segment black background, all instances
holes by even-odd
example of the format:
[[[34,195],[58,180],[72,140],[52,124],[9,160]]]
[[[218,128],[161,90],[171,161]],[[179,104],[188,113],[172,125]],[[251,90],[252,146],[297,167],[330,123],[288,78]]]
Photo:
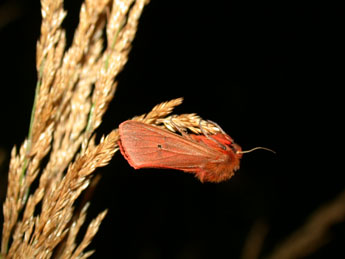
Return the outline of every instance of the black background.
[[[342,117],[332,118],[339,109],[337,90],[343,85],[334,80],[340,72],[340,55],[344,46],[339,42],[344,30],[338,30],[342,15],[339,8],[315,4],[275,3],[218,1],[165,1],[153,0],[144,11],[128,62],[119,78],[118,89],[97,135],[106,134],[125,120],[147,112],[157,103],[184,96],[184,103],[176,109],[176,113],[198,113],[201,117],[215,121],[246,150],[259,145],[271,148],[278,154],[260,151],[245,155],[241,162],[241,168],[231,180],[218,184],[202,184],[190,174],[169,170],[147,170],[134,171],[118,152],[107,167],[97,170],[102,178],[91,202],[89,218],[93,218],[101,211],[108,208],[109,212],[90,247],[97,250],[93,258],[239,258],[245,241],[253,224],[259,220],[266,223],[269,231],[264,243],[262,255],[267,254],[286,237],[305,222],[310,214],[320,206],[334,198],[344,187],[343,169],[336,167],[335,152],[331,145],[340,141],[334,137]],[[7,158],[1,167],[1,202],[4,198],[7,167],[11,146],[21,144],[27,134],[36,81],[35,60],[35,48],[40,28],[40,1],[1,1],[0,29],[1,73],[0,111],[1,124],[0,151]],[[345,224],[340,222],[330,229],[328,243],[308,258],[328,258],[331,254],[344,257]],[[66,1],[67,17],[64,23],[70,43],[76,25],[81,1]]]

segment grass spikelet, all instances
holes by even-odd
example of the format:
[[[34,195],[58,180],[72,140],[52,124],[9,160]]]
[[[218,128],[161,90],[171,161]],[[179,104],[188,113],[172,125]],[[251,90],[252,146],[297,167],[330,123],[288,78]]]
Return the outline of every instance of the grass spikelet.
[[[183,98],[178,98],[165,102],[163,102],[155,106],[149,113],[134,117],[133,120],[140,121],[149,124],[156,124],[157,119],[163,118],[170,114],[176,106],[180,105],[183,101]]]
[[[173,132],[176,132],[176,126],[180,129],[185,130],[189,130],[194,133],[198,134],[202,133],[200,127],[208,133],[214,134],[219,132],[220,130],[216,124],[215,126],[212,122],[204,120],[203,121],[201,117],[194,113],[188,114],[174,115],[170,115],[175,107],[183,103],[183,98],[177,98],[166,102],[163,102],[155,106],[149,113],[134,117],[132,120],[138,121],[159,126],[163,124],[165,128]]]
[[[89,185],[97,168],[107,165],[117,149],[118,134],[116,130],[112,131],[97,144],[94,132],[100,124],[109,103],[113,98],[116,87],[116,77],[127,61],[129,51],[137,29],[139,19],[145,5],[149,1],[137,0],[130,1],[124,0],[85,0],[80,9],[79,24],[76,29],[71,46],[67,50],[65,32],[61,25],[67,13],[63,8],[64,4],[63,0],[41,0],[42,25],[36,51],[37,84],[28,137],[18,149],[13,148],[9,170],[7,194],[3,207],[4,218],[1,245],[1,255],[7,258],[48,258],[55,254],[67,258],[86,258],[94,252],[84,252],[96,233],[102,220],[106,216],[106,211],[102,212],[89,225],[84,238],[79,245],[75,243],[75,238],[85,219],[87,205],[79,214],[74,207],[76,200]],[[39,176],[37,189],[32,189],[32,184]],[[58,247],[64,247],[64,252],[58,251]],[[42,166],[43,159],[47,160],[46,166]],[[103,48],[106,42],[108,48]],[[102,34],[106,31],[107,37]]]

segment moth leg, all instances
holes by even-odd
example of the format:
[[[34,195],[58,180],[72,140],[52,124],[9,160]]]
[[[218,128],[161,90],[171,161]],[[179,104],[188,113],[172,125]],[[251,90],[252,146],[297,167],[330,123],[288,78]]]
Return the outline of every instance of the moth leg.
[[[227,133],[215,122],[210,120],[207,120],[208,122],[215,125],[220,131],[225,137],[226,135],[226,137],[231,143],[235,143],[234,142],[231,138],[230,139]]]
[[[202,134],[208,138],[209,138],[208,134],[207,133],[202,127],[201,122],[202,124],[202,119],[200,119],[199,122],[199,129],[201,130]]]
[[[216,123],[216,122],[209,120],[206,121],[216,126],[219,130],[219,132],[220,130],[222,134],[227,135],[227,133],[219,126],[220,125]]]
[[[205,137],[219,145],[223,150],[226,150],[226,146],[224,145],[214,138],[211,137],[213,136],[208,135],[206,131],[203,129],[201,124],[202,120],[201,118],[199,122],[199,127],[201,131]],[[218,128],[223,134],[227,135],[218,124],[210,120],[207,120],[207,122],[208,122],[212,124],[213,124],[218,127]]]
[[[178,125],[173,122],[173,117],[170,118],[170,122],[177,130],[178,131],[180,132],[183,137],[187,137],[186,138],[194,141],[185,130],[182,130]]]

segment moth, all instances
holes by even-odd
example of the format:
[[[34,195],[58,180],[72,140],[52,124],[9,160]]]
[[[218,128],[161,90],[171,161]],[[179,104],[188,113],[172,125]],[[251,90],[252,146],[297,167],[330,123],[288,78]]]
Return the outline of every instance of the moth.
[[[120,138],[119,143],[120,151],[130,165],[136,169],[147,168],[166,168],[180,170],[188,173],[192,173],[202,182],[221,182],[231,178],[235,171],[239,169],[241,159],[243,152],[240,146],[235,143],[231,137],[221,130],[219,133],[212,135],[205,134],[201,135],[193,134],[186,134],[180,135],[161,128],[140,122],[129,120],[120,124],[119,129]]]

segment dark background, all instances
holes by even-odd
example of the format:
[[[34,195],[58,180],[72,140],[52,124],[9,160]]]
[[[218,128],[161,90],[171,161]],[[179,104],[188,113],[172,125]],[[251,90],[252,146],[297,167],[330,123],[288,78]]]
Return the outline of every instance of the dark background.
[[[182,96],[185,102],[176,109],[176,113],[198,113],[201,117],[215,121],[246,150],[259,145],[271,148],[278,154],[260,151],[245,155],[241,162],[241,168],[231,180],[218,184],[202,184],[191,175],[171,170],[147,170],[134,171],[118,152],[107,167],[97,170],[102,177],[91,204],[89,217],[93,219],[100,211],[109,208],[108,214],[90,247],[97,250],[93,258],[239,258],[249,232],[256,221],[264,222],[269,230],[264,243],[262,255],[267,254],[286,237],[305,222],[312,212],[335,197],[345,187],[342,167],[336,167],[336,154],[331,144],[339,144],[339,139],[332,138],[339,129],[341,118],[332,119],[339,109],[340,94],[335,90],[344,85],[334,80],[341,70],[339,65],[344,46],[339,42],[344,30],[337,30],[343,16],[339,8],[315,4],[274,3],[253,3],[234,1],[166,1],[152,0],[144,11],[128,62],[120,76],[118,90],[97,134],[106,134],[125,120],[147,112],[158,103]],[[0,151],[5,161],[0,167],[0,197],[2,202],[5,194],[4,183],[10,151],[14,144],[19,146],[27,134],[36,81],[35,60],[35,48],[40,28],[40,1],[0,1],[0,38],[1,74],[0,111],[1,124]],[[345,224],[340,222],[330,229],[328,243],[308,258],[328,258],[332,254],[344,259]],[[80,1],[66,1],[67,17],[64,23],[70,42],[78,20]]]

